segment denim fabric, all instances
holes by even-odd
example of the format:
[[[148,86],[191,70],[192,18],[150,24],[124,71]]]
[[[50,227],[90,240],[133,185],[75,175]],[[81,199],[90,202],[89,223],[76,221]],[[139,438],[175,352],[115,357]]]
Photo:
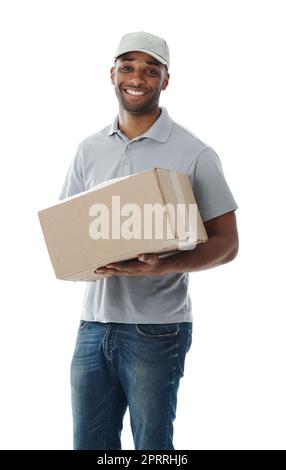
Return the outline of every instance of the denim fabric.
[[[192,340],[192,322],[186,322],[162,324],[143,324],[105,323],[81,320],[78,329],[74,353],[71,364],[71,388],[74,440],[73,449],[121,450],[121,435],[124,414],[129,406],[130,421],[135,450],[150,450],[173,449],[173,424],[176,416],[177,396],[180,380],[184,374],[185,357],[191,346]]]

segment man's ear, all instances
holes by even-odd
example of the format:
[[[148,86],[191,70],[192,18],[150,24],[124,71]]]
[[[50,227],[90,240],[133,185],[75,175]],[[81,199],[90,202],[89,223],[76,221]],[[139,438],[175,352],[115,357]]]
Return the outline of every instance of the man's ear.
[[[110,70],[110,74],[111,82],[114,86],[115,67],[113,65]]]
[[[162,88],[160,89],[165,90],[167,87],[169,82],[170,74],[168,73],[166,73],[163,81]]]

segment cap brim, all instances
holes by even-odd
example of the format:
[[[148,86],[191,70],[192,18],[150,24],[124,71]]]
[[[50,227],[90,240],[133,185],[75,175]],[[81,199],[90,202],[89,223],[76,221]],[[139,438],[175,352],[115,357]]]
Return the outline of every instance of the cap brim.
[[[137,49],[129,49],[120,51],[114,58],[115,59],[121,55],[126,53],[129,52],[135,51],[144,52],[150,55],[158,60],[159,62],[168,67],[168,64],[162,57],[155,53],[151,51],[145,49],[137,48],[139,49],[135,48]]]

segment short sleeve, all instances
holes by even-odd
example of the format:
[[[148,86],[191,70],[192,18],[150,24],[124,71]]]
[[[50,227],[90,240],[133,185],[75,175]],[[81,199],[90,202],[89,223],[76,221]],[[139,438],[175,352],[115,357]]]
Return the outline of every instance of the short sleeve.
[[[85,190],[83,170],[82,153],[82,146],[83,145],[79,144],[76,153],[75,157],[71,163],[68,171],[61,191],[59,195],[59,199],[61,200],[74,195],[81,192]]]
[[[190,178],[194,194],[199,211],[203,221],[206,221],[228,212],[236,210],[238,206],[225,178],[221,162],[217,154],[211,147],[206,147],[198,156],[193,173]]]

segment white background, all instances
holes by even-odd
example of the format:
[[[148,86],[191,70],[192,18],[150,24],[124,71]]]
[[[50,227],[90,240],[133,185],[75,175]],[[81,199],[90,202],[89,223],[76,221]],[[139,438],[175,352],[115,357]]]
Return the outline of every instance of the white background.
[[[5,449],[70,449],[72,445],[72,427],[70,403],[69,371],[85,284],[56,280],[50,263],[36,212],[56,202],[70,163],[81,140],[111,123],[119,108],[109,74],[116,47],[123,33],[141,30],[148,31],[165,38],[169,45],[171,58],[169,88],[161,94],[160,104],[166,107],[172,119],[186,127],[215,149],[221,159],[226,178],[240,209],[236,212],[240,238],[240,253],[232,263],[190,275],[190,292],[193,303],[194,326],[193,343],[186,359],[185,375],[179,390],[174,442],[176,449],[285,449],[286,394],[285,367],[286,352],[284,219],[285,187],[285,18],[283,1],[241,0],[157,1],[133,2],[72,0],[1,1],[0,18],[1,70],[1,310],[0,355],[1,363],[0,448]],[[124,422],[122,445],[124,449],[134,449],[127,412]]]

